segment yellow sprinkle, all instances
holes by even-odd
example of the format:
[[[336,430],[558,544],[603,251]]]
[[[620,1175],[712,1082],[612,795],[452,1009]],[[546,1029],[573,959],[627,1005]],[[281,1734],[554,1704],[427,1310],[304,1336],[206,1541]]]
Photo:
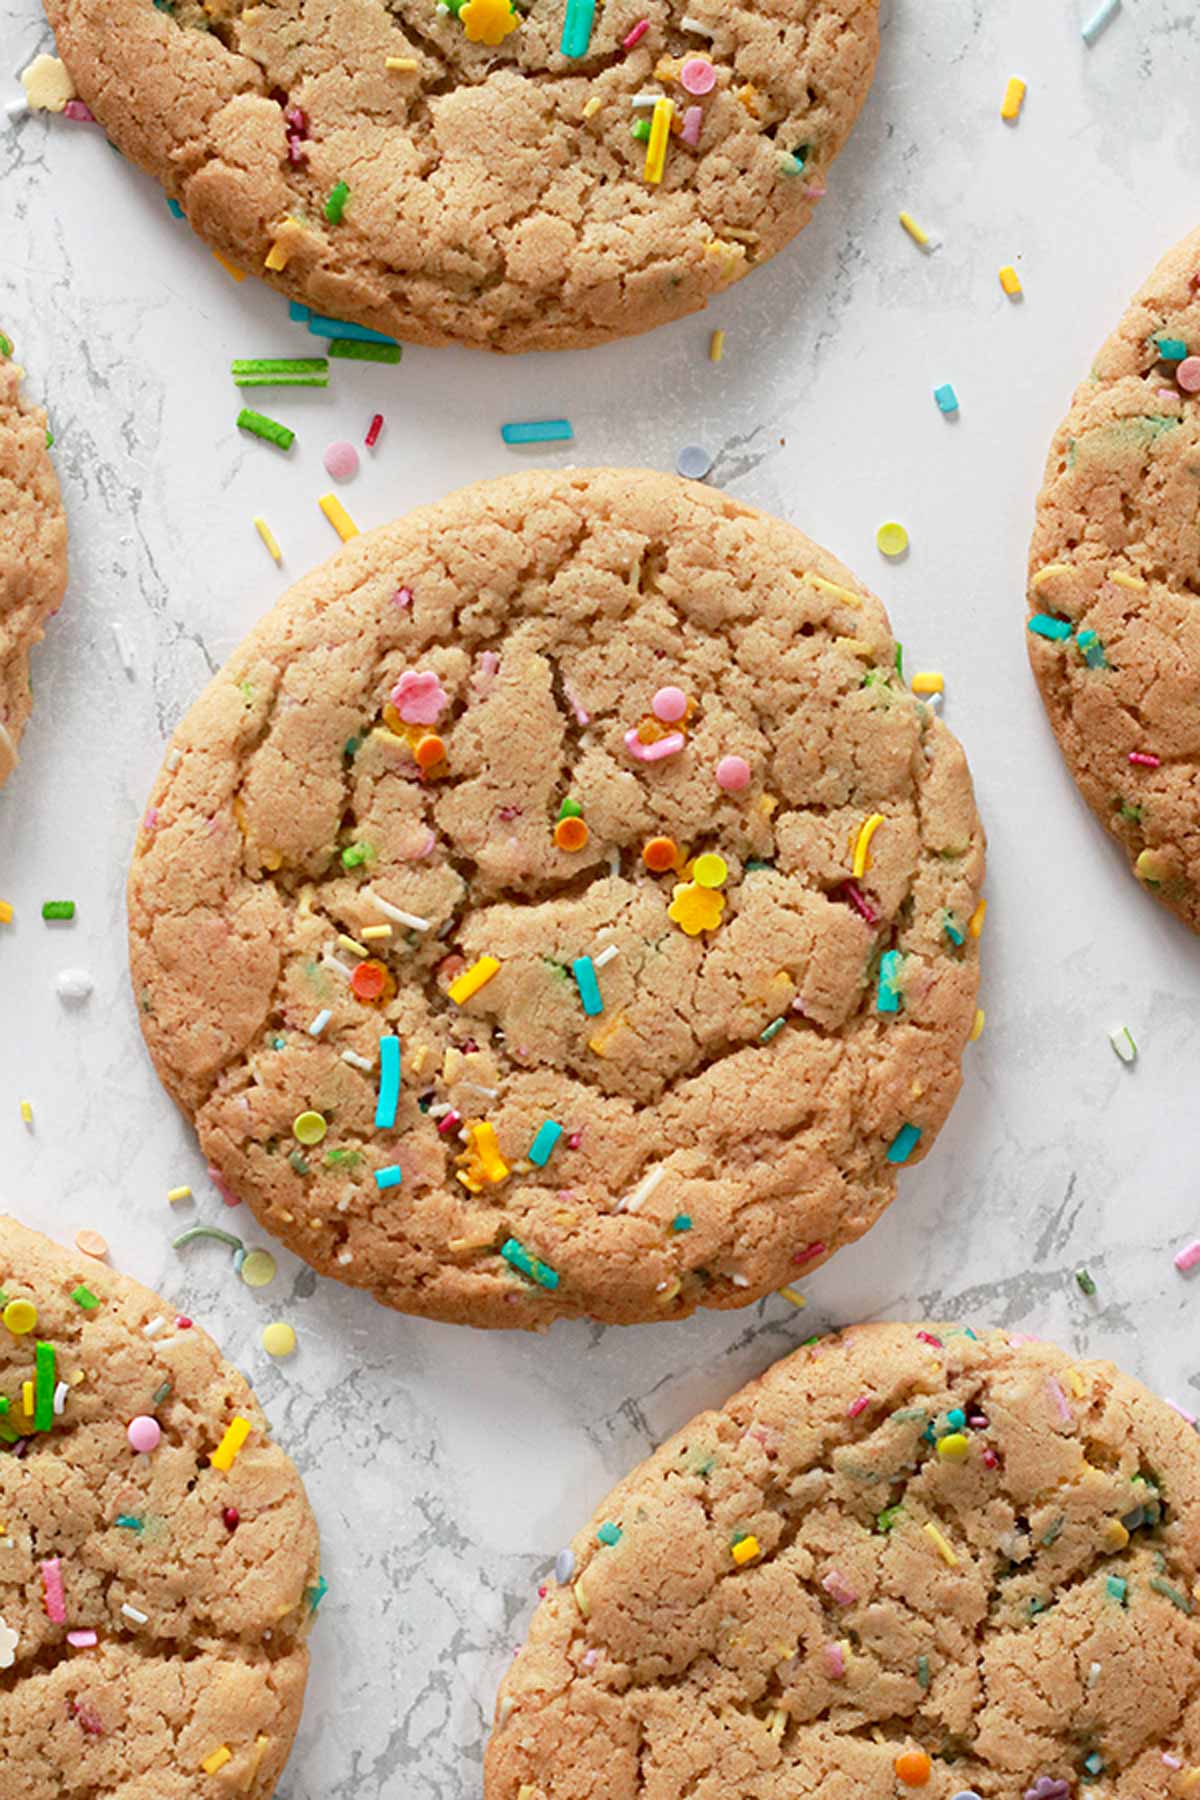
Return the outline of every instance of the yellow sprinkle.
[[[585,120],[591,119],[599,112],[603,104],[601,97],[592,95],[585,104],[582,110],[582,115]]]
[[[537,1800],[537,1791],[533,1785],[525,1783],[518,1790],[517,1800]]]
[[[278,564],[282,562],[282,555],[280,547],[270,527],[262,516],[255,516],[253,520],[254,525],[260,537],[272,558]]]
[[[661,182],[665,166],[666,154],[674,108],[673,103],[668,97],[664,96],[656,100],[652,115],[643,174],[644,181],[652,185]]]
[[[789,1286],[779,1290],[779,1295],[797,1309],[803,1309],[807,1304],[805,1296]]]
[[[34,1383],[30,1379],[22,1383],[22,1401],[24,1413],[29,1417],[33,1417],[34,1409]]]
[[[509,1177],[510,1170],[501,1155],[495,1129],[490,1123],[480,1122],[470,1129],[471,1147],[478,1158],[487,1179],[495,1185]]]
[[[349,541],[359,534],[359,529],[335,494],[331,492],[319,497],[318,505],[343,541]]]
[[[1166,879],[1166,866],[1151,849],[1145,849],[1139,855],[1135,864],[1135,871],[1139,879],[1147,882],[1158,883]]]
[[[1077,1398],[1082,1398],[1086,1393],[1086,1385],[1077,1369],[1069,1368],[1064,1373],[1064,1378],[1073,1395]]]
[[[940,1438],[937,1443],[937,1453],[940,1458],[950,1461],[964,1462],[969,1456],[970,1445],[967,1437],[964,1433],[955,1432]]]
[[[385,66],[387,70],[397,72],[415,72],[419,66],[418,59],[409,57],[386,57]]]
[[[1021,297],[1023,291],[1020,279],[1014,267],[1010,265],[1005,265],[998,271],[998,279],[1005,294],[1011,298]]]
[[[985,1027],[986,1017],[984,1009],[977,1008],[974,1015],[969,1036],[969,1042],[977,1042],[982,1035]]]
[[[294,1353],[297,1341],[295,1330],[289,1323],[277,1321],[266,1325],[262,1331],[261,1338],[263,1348],[270,1356],[278,1358],[286,1358]]]
[[[232,1754],[227,1745],[222,1744],[208,1755],[201,1763],[200,1768],[207,1774],[211,1775],[217,1772],[232,1760]]]
[[[168,1190],[167,1197],[169,1203],[174,1204],[192,1197],[192,1191],[189,1185],[182,1185]]]
[[[676,1277],[658,1294],[657,1301],[659,1305],[669,1304],[678,1294],[682,1287],[682,1278]]]
[[[392,935],[392,926],[388,923],[364,927],[361,934],[364,941],[373,941],[390,939]]]
[[[912,691],[920,696],[944,692],[944,678],[941,673],[933,671],[915,673],[912,680]]]
[[[909,547],[910,539],[906,528],[898,521],[890,520],[881,524],[877,531],[876,538],[877,547],[882,554],[893,559],[902,556]]]
[[[8,923],[12,921],[14,914],[14,910],[12,904],[6,901],[0,900],[0,923]]]
[[[214,249],[212,254],[216,260],[235,282],[240,283],[246,279],[245,273],[227,260],[220,252]]]
[[[1147,590],[1147,582],[1141,578],[1133,576],[1121,571],[1115,571],[1107,577],[1113,584],[1132,591],[1143,592]]]
[[[981,898],[978,903],[968,923],[968,931],[971,936],[977,939],[982,935],[988,904],[986,898]]]
[[[865,873],[868,866],[869,848],[876,831],[884,821],[882,813],[874,813],[867,818],[858,834],[853,853],[852,872],[855,879],[860,879]]]
[[[744,1566],[758,1556],[761,1552],[759,1543],[755,1535],[749,1535],[742,1538],[731,1547],[731,1554],[734,1561],[738,1566]]]
[[[460,1006],[486,985],[497,973],[501,965],[499,959],[489,955],[485,955],[455,978],[448,988],[449,999]]]
[[[717,329],[712,332],[709,343],[709,360],[714,363],[722,362],[724,351],[725,331]]]
[[[1059,575],[1073,573],[1072,565],[1060,563],[1045,566],[1032,577],[1031,585],[1036,589],[1040,589],[1043,583]]]
[[[338,933],[337,941],[340,946],[361,957],[365,957],[369,954],[365,945],[346,934]]]
[[[958,1566],[960,1559],[939,1529],[932,1521],[927,1521],[922,1528],[929,1541],[934,1545],[945,1564],[952,1568]]]
[[[264,259],[264,267],[269,270],[278,272],[286,268],[291,254],[291,248],[281,239],[276,239],[272,244]]]
[[[595,1054],[602,1057],[606,1055],[611,1044],[621,1031],[625,1023],[625,1015],[623,1011],[617,1014],[608,1030],[598,1031],[588,1040],[588,1048]]]
[[[776,1708],[771,1715],[768,1727],[769,1733],[777,1744],[780,1741],[788,1720],[788,1713],[782,1708]]]
[[[806,572],[802,578],[805,582],[819,591],[836,598],[858,609],[862,606],[862,599],[850,590],[819,575],[811,572]]]
[[[907,211],[901,211],[899,215],[899,221],[903,228],[914,241],[921,247],[926,247],[930,241],[929,235]]]
[[[1001,107],[1001,118],[1007,121],[1014,121],[1019,117],[1026,92],[1026,82],[1015,76],[1008,79]]]
[[[33,1111],[31,1103],[26,1098],[19,1102],[20,1115],[24,1123],[28,1125],[33,1123]]]
[[[27,1335],[36,1325],[38,1316],[36,1307],[29,1301],[17,1299],[8,1302],[3,1311],[3,1324],[15,1336]]]
[[[581,1614],[585,1619],[590,1617],[590,1607],[583,1589],[582,1578],[574,1582],[572,1590],[577,1605]]]
[[[844,649],[851,655],[873,657],[875,647],[867,640],[852,636],[839,636],[834,639],[835,646]]]
[[[221,1471],[228,1471],[245,1443],[251,1431],[251,1424],[240,1416],[234,1418],[226,1430],[217,1448],[210,1457],[210,1465]]]
[[[1106,1520],[1103,1532],[1103,1545],[1106,1550],[1115,1553],[1126,1548],[1130,1540],[1130,1533],[1118,1518],[1111,1518]]]

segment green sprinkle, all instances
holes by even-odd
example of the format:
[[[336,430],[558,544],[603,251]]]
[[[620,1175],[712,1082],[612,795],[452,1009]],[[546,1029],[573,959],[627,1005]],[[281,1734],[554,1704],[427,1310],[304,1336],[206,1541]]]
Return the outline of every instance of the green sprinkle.
[[[289,1154],[287,1160],[296,1173],[302,1176],[308,1176],[311,1172],[311,1167],[299,1150],[293,1149]]]
[[[8,1423],[6,1419],[0,1418],[0,1440],[11,1444],[19,1441],[20,1435],[13,1426]]]
[[[644,142],[648,140],[651,132],[651,121],[646,118],[638,118],[631,127],[631,134],[636,141]]]
[[[238,428],[275,445],[284,451],[288,450],[295,439],[295,433],[281,424],[249,408],[243,408],[239,413],[236,422]]]
[[[600,1543],[609,1546],[613,1546],[621,1540],[622,1532],[616,1524],[610,1521],[606,1521],[599,1528],[597,1532],[597,1538]]]
[[[569,797],[562,800],[557,817],[561,820],[570,817],[582,817],[582,808],[580,803]]]
[[[196,1240],[210,1238],[219,1241],[237,1251],[244,1250],[245,1247],[241,1239],[218,1228],[200,1225],[190,1228],[172,1241],[172,1248],[179,1249]]]
[[[6,1414],[9,1410],[10,1403],[7,1398],[0,1396],[0,1414]]]
[[[370,846],[360,843],[355,843],[344,848],[341,853],[341,861],[344,868],[351,869],[361,866],[367,861],[371,853]]]
[[[0,331],[0,355],[6,358],[11,356],[13,351],[13,341],[5,334]]]
[[[141,1518],[131,1515],[118,1515],[114,1523],[118,1527],[140,1532],[144,1529],[144,1522]]]
[[[72,1291],[71,1297],[73,1301],[83,1309],[87,1311],[95,1310],[100,1304],[98,1297],[82,1283]]]
[[[1109,1575],[1106,1579],[1106,1589],[1109,1596],[1115,1599],[1122,1604],[1126,1603],[1127,1584],[1125,1580],[1117,1576]]]
[[[281,386],[305,386],[324,387],[328,385],[328,359],[324,357],[236,359],[231,363],[231,372],[236,385],[240,387]]]
[[[34,1431],[42,1432],[50,1430],[53,1426],[54,1416],[53,1404],[55,1385],[56,1353],[52,1343],[38,1341],[35,1348],[35,1396]]]
[[[760,1034],[760,1042],[766,1043],[772,1041],[784,1028],[786,1020],[783,1016],[771,1022]]]
[[[389,344],[351,339],[333,339],[328,346],[330,358],[347,360],[358,360],[386,364],[398,364],[402,357],[402,347],[398,344]]]
[[[898,640],[895,647],[894,665],[897,676],[902,680],[903,678],[903,645]]]
[[[514,1238],[510,1238],[502,1245],[500,1254],[510,1265],[542,1287],[552,1291],[557,1289],[560,1277],[556,1271],[533,1256]]]
[[[1086,1268],[1082,1267],[1075,1271],[1075,1280],[1082,1293],[1089,1298],[1095,1296],[1097,1290],[1095,1282]]]
[[[675,1217],[672,1221],[671,1229],[675,1232],[685,1232],[692,1229],[692,1219],[690,1215],[681,1213]]]
[[[42,906],[42,916],[44,920],[69,920],[74,918],[76,909],[74,901],[66,900],[58,901],[45,901]]]
[[[1052,641],[1060,641],[1071,636],[1074,628],[1070,621],[1056,618],[1046,614],[1039,613],[1032,616],[1027,623],[1027,628],[1030,633]]]
[[[47,426],[45,433],[45,446],[48,450],[54,446],[55,440],[53,431]]]
[[[325,203],[324,209],[326,220],[332,224],[341,223],[351,191],[345,181],[339,180],[332,189]]]
[[[928,1417],[926,1409],[922,1407],[900,1409],[894,1412],[889,1416],[893,1422],[919,1422],[924,1423]]]
[[[879,1532],[884,1533],[889,1532],[904,1515],[904,1510],[901,1504],[896,1504],[882,1510],[876,1517],[876,1525]]]
[[[340,1166],[353,1167],[363,1160],[364,1153],[358,1150],[343,1148],[335,1148],[326,1153],[323,1160],[326,1167],[335,1167]]]
[[[1191,1615],[1195,1609],[1193,1601],[1161,1576],[1153,1576],[1149,1583],[1151,1589],[1167,1598],[1174,1607],[1187,1615]]]
[[[1059,1516],[1047,1529],[1040,1539],[1042,1547],[1050,1547],[1060,1536],[1065,1525],[1065,1518]]]

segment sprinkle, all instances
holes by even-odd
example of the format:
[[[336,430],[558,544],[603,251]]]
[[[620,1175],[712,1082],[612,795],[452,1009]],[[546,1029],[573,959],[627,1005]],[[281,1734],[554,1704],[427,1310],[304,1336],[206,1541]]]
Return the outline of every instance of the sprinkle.
[[[371,450],[376,446],[383,428],[384,416],[380,413],[375,413],[371,419],[364,440],[364,446]]]
[[[204,1773],[211,1775],[216,1773],[230,1761],[232,1754],[227,1745],[223,1744],[214,1749],[201,1763],[200,1767]]]
[[[1109,1040],[1115,1053],[1122,1062],[1130,1066],[1137,1060],[1137,1047],[1127,1027],[1121,1027],[1113,1030],[1109,1035]]]
[[[577,985],[582,1006],[587,1017],[595,1016],[603,1012],[604,1007],[592,958],[587,955],[572,960],[572,972]]]
[[[359,361],[393,365],[398,364],[402,358],[402,348],[399,344],[378,343],[355,338],[334,338],[328,345],[329,356],[334,359]]]
[[[1124,1604],[1127,1590],[1126,1580],[1109,1574],[1106,1578],[1106,1589],[1109,1596]]]
[[[560,49],[562,55],[568,58],[577,59],[587,55],[593,28],[596,0],[567,0]],[[643,31],[648,23],[643,20]],[[626,42],[625,48],[632,47]]]
[[[807,1304],[805,1297],[796,1290],[790,1287],[784,1287],[778,1291],[780,1296],[798,1310],[806,1308]]]
[[[900,972],[903,960],[901,953],[894,951],[887,951],[881,956],[878,976],[877,999],[877,1011],[882,1014],[895,1014],[901,1010]]]
[[[958,1566],[960,1559],[938,1527],[931,1521],[926,1521],[922,1527],[923,1532],[935,1548],[945,1564],[952,1568]]]
[[[920,696],[944,693],[944,677],[940,672],[932,671],[916,672],[912,678],[911,687],[913,692]]]
[[[73,1648],[82,1649],[95,1647],[98,1642],[97,1633],[93,1630],[73,1630],[66,1634],[68,1644]]]
[[[927,248],[930,244],[930,234],[923,229],[908,211],[901,211],[899,215],[899,222],[906,232],[920,248]]]
[[[1164,1396],[1164,1403],[1182,1417],[1189,1425],[1196,1426],[1197,1422],[1197,1415],[1169,1396]]]
[[[1200,1262],[1200,1240],[1194,1241],[1177,1252],[1173,1259],[1175,1267],[1182,1272],[1186,1272]]]
[[[572,441],[573,430],[570,422],[566,419],[537,420],[509,422],[501,426],[501,435],[504,443],[511,446],[556,441]]]
[[[331,190],[325,202],[324,211],[326,220],[332,224],[341,223],[350,194],[349,185],[343,180],[339,180]]]
[[[261,515],[256,515],[253,520],[255,528],[276,565],[282,562],[282,554],[279,544],[265,519]]]
[[[252,409],[244,408],[238,414],[236,422],[237,428],[245,431],[286,451],[290,448],[295,439],[294,431]]]
[[[661,182],[664,170],[671,123],[674,112],[673,102],[665,95],[655,102],[642,177],[646,183],[654,185]]]
[[[500,1253],[509,1265],[545,1289],[553,1291],[558,1287],[560,1277],[556,1271],[530,1254],[515,1238],[510,1238],[502,1245]]]
[[[341,1059],[348,1064],[368,1073],[372,1072],[374,1067],[372,1062],[355,1051],[347,1049],[341,1052]]]
[[[604,967],[620,955],[619,946],[610,943],[593,958],[596,969]]]
[[[216,1450],[211,1454],[209,1459],[211,1466],[221,1471],[228,1471],[251,1433],[251,1424],[242,1417],[235,1417],[226,1430]]]
[[[156,1337],[165,1327],[166,1322],[163,1316],[157,1315],[149,1321],[143,1328],[143,1335],[148,1338]]]
[[[307,1147],[312,1146],[322,1141],[327,1133],[328,1127],[326,1119],[319,1111],[305,1110],[296,1116],[293,1122],[292,1131],[298,1142]]]
[[[978,1041],[983,1034],[986,1022],[986,1015],[984,1009],[976,1008],[967,1041],[974,1043]]]
[[[328,1025],[332,1017],[331,1009],[326,1008],[318,1012],[307,1028],[308,1034],[315,1038],[319,1037]]]
[[[399,1098],[401,1075],[401,1042],[397,1035],[384,1035],[379,1040],[380,1067],[378,1096],[374,1124],[376,1130],[394,1129]]]
[[[388,918],[412,930],[425,931],[429,929],[431,924],[430,920],[397,907],[370,889],[364,889],[363,894],[366,899]]]
[[[62,1416],[65,1410],[65,1404],[70,1392],[70,1383],[61,1380],[56,1383],[53,1396],[52,1407],[55,1416]]]
[[[753,1560],[761,1554],[761,1548],[757,1539],[753,1534],[749,1534],[736,1541],[731,1547],[731,1555],[735,1563],[740,1567],[744,1566]]]
[[[318,505],[336,531],[343,542],[348,541],[358,535],[359,529],[337,497],[332,492],[319,497]]]
[[[959,402],[953,385],[945,382],[934,389],[933,394],[934,399],[943,415],[950,416],[956,414],[959,410]]]
[[[530,1161],[540,1168],[545,1166],[563,1133],[565,1127],[551,1119],[546,1119],[539,1128],[527,1154]]]
[[[702,444],[688,444],[681,447],[676,456],[675,463],[676,471],[683,479],[702,481],[711,471],[713,464],[713,456]]]
[[[238,1272],[245,1284],[253,1289],[263,1288],[271,1283],[277,1274],[277,1264],[271,1252],[260,1249],[251,1249],[243,1258]]]
[[[100,1301],[86,1286],[81,1284],[72,1291],[71,1296],[72,1300],[84,1310],[89,1311],[94,1310],[99,1307]]]
[[[212,253],[213,257],[224,270],[236,283],[240,283],[246,279],[246,275],[244,271],[238,268],[227,259],[218,251],[214,249]]]
[[[43,1587],[45,1611],[51,1622],[58,1624],[65,1623],[66,1618],[65,1596],[60,1559],[56,1557],[40,1562]]]
[[[499,959],[485,954],[455,978],[447,990],[449,999],[456,1005],[462,1005],[493,979],[501,965]]]
[[[1128,760],[1131,765],[1152,768],[1160,767],[1161,759],[1155,754],[1135,751],[1129,753]]]
[[[19,1103],[19,1109],[22,1120],[27,1126],[32,1126],[33,1122],[33,1109],[30,1101],[26,1099],[22,1099]]]
[[[36,1325],[38,1316],[36,1307],[29,1301],[17,1299],[9,1301],[5,1306],[2,1317],[4,1326],[15,1336],[27,1335]]]
[[[847,1410],[847,1418],[857,1418],[870,1405],[871,1397],[868,1393],[863,1393],[851,1402]]]
[[[41,913],[43,920],[70,920],[74,918],[76,909],[75,902],[68,900],[62,901],[47,901],[42,904]]]
[[[759,1034],[759,1042],[764,1043],[770,1043],[786,1027],[786,1017],[779,1017],[769,1023]]]
[[[1086,44],[1091,47],[1118,13],[1121,5],[1121,0],[1103,0],[1097,11],[1082,25],[1081,34]]]
[[[394,1164],[376,1170],[375,1175],[376,1186],[380,1191],[390,1189],[400,1186],[402,1182],[402,1171],[399,1165]]]
[[[1047,1390],[1055,1404],[1061,1422],[1065,1424],[1073,1423],[1073,1416],[1065,1394],[1059,1382],[1052,1377],[1047,1379],[1046,1386]]]
[[[706,23],[695,16],[686,14],[681,17],[680,23],[683,30],[696,34],[711,37],[715,35],[715,27]]]
[[[241,1239],[220,1229],[209,1226],[198,1225],[191,1228],[172,1241],[172,1247],[179,1249],[198,1239],[211,1238],[223,1243],[238,1251],[245,1250]]]
[[[582,1577],[573,1584],[572,1592],[580,1613],[585,1619],[590,1617],[590,1608],[582,1584]]]
[[[1081,1267],[1075,1271],[1075,1280],[1082,1293],[1089,1298],[1095,1296],[1097,1290],[1095,1281],[1085,1267]]]
[[[14,916],[14,909],[11,903],[6,901],[0,900],[0,923],[11,923]]]
[[[618,1526],[610,1521],[606,1521],[597,1529],[597,1539],[601,1544],[611,1547],[620,1541],[623,1534]]]
[[[937,1441],[937,1453],[940,1458],[952,1462],[965,1461],[969,1454],[970,1446],[969,1439],[961,1432],[950,1432]]]
[[[1008,79],[1001,107],[1001,118],[1012,123],[1019,118],[1027,90],[1025,81],[1015,76]]]
[[[1150,1588],[1168,1599],[1172,1605],[1182,1612],[1189,1615],[1195,1610],[1193,1601],[1161,1576],[1153,1576],[1149,1582]]]
[[[1014,267],[1010,265],[1004,265],[998,272],[998,279],[1004,293],[1010,298],[1020,298],[1024,292],[1018,275]]]
[[[975,939],[980,939],[983,929],[988,905],[987,899],[981,898],[972,914],[968,924],[968,934]]]
[[[900,557],[908,550],[910,541],[909,535],[905,527],[897,521],[885,521],[878,529],[876,536],[877,547],[882,554],[892,559]]]
[[[638,1211],[652,1195],[666,1175],[666,1167],[661,1163],[651,1168],[630,1193],[619,1202],[615,1210],[632,1213]]]
[[[846,1670],[845,1654],[842,1644],[829,1642],[824,1647],[828,1673],[831,1679],[840,1679],[844,1677]]]
[[[725,330],[717,329],[712,332],[710,337],[708,354],[710,362],[717,363],[723,361],[725,337]]]
[[[168,1190],[167,1197],[169,1203],[174,1204],[192,1198],[192,1191],[189,1185],[181,1185]]]
[[[56,979],[56,992],[64,1001],[79,1002],[87,999],[93,991],[94,983],[91,974],[85,969],[68,968],[61,971]]]
[[[326,386],[328,382],[328,360],[323,357],[305,358],[273,358],[235,359],[231,364],[231,371],[235,384],[242,387],[277,385],[284,386]]]

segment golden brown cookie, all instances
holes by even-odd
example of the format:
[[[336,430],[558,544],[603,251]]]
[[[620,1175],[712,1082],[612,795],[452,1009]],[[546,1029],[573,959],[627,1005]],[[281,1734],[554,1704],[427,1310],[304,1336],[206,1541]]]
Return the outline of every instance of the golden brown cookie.
[[[210,1163],[265,1224],[312,1264],[405,1310],[490,1326],[536,1326],[564,1313],[626,1322],[749,1303],[861,1234],[893,1197],[899,1164],[927,1150],[952,1105],[975,1006],[983,840],[961,747],[904,684],[882,605],[800,532],[708,488],[644,470],[528,474],[473,487],[357,540],[282,598],[179,725],[138,841],[129,887],[132,971],[145,1036],[161,1077],[195,1123]]]
[[[878,0],[792,0],[780,9],[755,0],[717,7],[703,0],[449,0],[295,0],[250,6],[243,0],[47,0],[47,11],[77,90],[121,150],[157,177],[216,251],[318,311],[425,344],[456,342],[506,351],[578,347],[636,333],[692,311],[782,247],[808,222],[870,86],[877,50]]]
[[[501,1690],[485,1767],[485,1800],[969,1800],[1173,1800],[1200,1786],[1200,1444],[1185,1420],[1108,1362],[1076,1361],[1048,1344],[949,1327],[886,1324],[855,1328],[795,1352],[717,1411],[695,1418],[613,1492],[565,1552]]]
[[[205,1333],[148,1290],[84,1254],[68,1252],[5,1217],[0,1220],[0,1796],[16,1800],[268,1800],[283,1767],[299,1720],[308,1666],[307,1634],[320,1593],[316,1528],[297,1471],[273,1443],[255,1397]]]
[[[23,371],[13,359],[12,341],[0,330],[0,785],[12,772],[18,761],[18,743],[31,710],[32,694],[28,665],[29,650],[41,640],[45,620],[61,603],[67,580],[67,532],[57,478],[47,449],[48,439],[46,412],[26,400],[21,391]]]
[[[1168,254],[1138,294],[1079,389],[1051,448],[1030,555],[1028,642],[1030,657],[1051,722],[1074,778],[1092,809],[1124,847],[1139,881],[1195,929],[1200,929],[1200,588],[1200,237],[1197,230]]]

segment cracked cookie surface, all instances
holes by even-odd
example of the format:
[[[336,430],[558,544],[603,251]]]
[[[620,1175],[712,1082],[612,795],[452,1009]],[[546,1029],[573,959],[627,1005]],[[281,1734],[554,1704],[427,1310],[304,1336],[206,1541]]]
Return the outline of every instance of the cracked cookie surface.
[[[308,1664],[306,1638],[319,1588],[317,1530],[295,1467],[273,1443],[255,1396],[206,1335],[142,1285],[0,1217],[0,1275],[4,1324],[0,1332],[0,1537],[0,1794],[7,1800],[219,1800],[236,1795],[267,1800],[282,1769],[300,1716]],[[136,1454],[128,1430],[134,1420],[161,1433],[155,1448]],[[249,1429],[231,1461],[226,1433],[237,1419]]]
[[[578,347],[632,334],[689,312],[784,246],[809,220],[871,83],[877,49],[879,0],[748,0],[705,11],[701,0],[608,0],[597,8],[584,55],[563,56],[564,0],[458,0],[444,8],[429,0],[210,0],[157,7],[152,0],[47,0],[47,11],[77,90],[121,150],[157,177],[214,249],[317,311],[417,342],[516,350]],[[656,94],[673,108],[662,179],[646,181],[647,144],[632,133]]]
[[[1049,1344],[953,1327],[887,1324],[853,1328],[795,1352],[716,1411],[697,1417],[610,1494],[564,1555],[501,1690],[484,1772],[486,1800],[792,1800],[818,1794],[830,1800],[1057,1800],[1174,1799],[1200,1783],[1200,1631],[1195,1590],[1200,1567],[1200,1445],[1185,1419],[1106,1361],[1075,1361]]]
[[[1051,446],[1030,555],[1028,648],[1045,706],[1071,773],[1092,810],[1123,847],[1141,883],[1194,929],[1200,930],[1200,721],[1195,700],[1200,681],[1200,229],[1179,243],[1156,268],[1101,351]]]
[[[23,371],[13,359],[10,339],[0,330],[0,785],[17,766],[18,745],[33,703],[28,663],[30,649],[41,640],[45,621],[60,605],[67,580],[67,531],[58,482],[47,447],[46,413],[24,397],[21,386]]]
[[[128,890],[133,981],[148,1048],[223,1182],[309,1263],[402,1309],[475,1324],[537,1326],[562,1313],[628,1322],[750,1302],[863,1232],[893,1196],[900,1161],[926,1151],[954,1101],[975,1003],[983,840],[961,747],[895,674],[896,650],[880,603],[803,534],[717,492],[648,471],[568,471],[484,483],[357,539],[278,602],[178,727],[139,836]]]

